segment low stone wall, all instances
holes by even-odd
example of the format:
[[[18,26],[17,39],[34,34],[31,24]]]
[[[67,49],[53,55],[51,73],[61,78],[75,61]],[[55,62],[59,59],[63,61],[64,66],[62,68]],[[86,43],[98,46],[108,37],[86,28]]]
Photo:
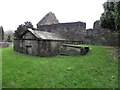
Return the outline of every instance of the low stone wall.
[[[6,42],[0,42],[0,48],[4,48],[9,47],[10,43]]]

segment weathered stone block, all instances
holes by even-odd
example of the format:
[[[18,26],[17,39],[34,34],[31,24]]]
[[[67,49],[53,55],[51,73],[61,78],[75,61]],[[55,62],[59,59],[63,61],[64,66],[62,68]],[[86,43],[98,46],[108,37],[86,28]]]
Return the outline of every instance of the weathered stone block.
[[[61,54],[68,55],[84,55],[89,51],[89,47],[78,46],[74,45],[69,45],[71,44],[67,45],[69,44],[64,44],[61,51]]]

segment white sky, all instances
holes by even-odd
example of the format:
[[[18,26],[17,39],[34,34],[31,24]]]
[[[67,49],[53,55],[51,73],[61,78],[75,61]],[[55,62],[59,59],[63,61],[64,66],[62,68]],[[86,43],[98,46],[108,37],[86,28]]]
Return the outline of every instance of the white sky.
[[[51,12],[55,13],[56,16],[60,23],[71,22],[81,21],[86,22],[87,26],[87,28],[92,28],[93,26],[93,22],[100,19],[101,13],[103,13],[103,8],[102,4],[107,0],[0,0],[0,25],[2,25],[4,29],[4,31],[11,30],[16,30],[18,26],[18,25],[22,24],[26,21],[31,21],[35,28],[36,26],[36,25],[47,13],[51,11]]]

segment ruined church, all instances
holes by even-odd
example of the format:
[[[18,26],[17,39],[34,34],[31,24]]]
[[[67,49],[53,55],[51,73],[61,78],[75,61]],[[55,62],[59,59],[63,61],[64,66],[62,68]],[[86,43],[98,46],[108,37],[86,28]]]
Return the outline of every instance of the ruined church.
[[[109,30],[101,28],[100,23],[100,21],[96,21],[93,26],[93,29],[86,29],[86,23],[84,22],[79,21],[79,22],[60,23],[59,22],[54,13],[50,12],[41,19],[37,24],[37,28],[38,29],[34,30],[28,28],[25,32],[23,32],[19,38],[14,37],[14,50],[23,53],[38,56],[52,56],[60,54],[62,51],[63,44],[79,44],[83,43],[87,44],[102,45],[116,45],[116,37],[113,37]],[[72,46],[67,46],[69,47],[68,49],[72,48],[73,52],[76,50],[77,51],[81,54],[83,49],[77,49]],[[84,50],[85,52],[83,53],[85,53],[89,50],[87,49],[88,50]],[[63,46],[67,47],[66,45]]]

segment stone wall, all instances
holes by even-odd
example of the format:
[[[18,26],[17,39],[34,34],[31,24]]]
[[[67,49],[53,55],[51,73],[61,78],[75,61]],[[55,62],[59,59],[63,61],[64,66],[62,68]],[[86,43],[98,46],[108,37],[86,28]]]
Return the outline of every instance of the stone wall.
[[[38,30],[42,31],[46,31],[55,33],[59,34],[63,37],[70,40],[71,41],[83,41],[84,39],[86,28],[86,23],[82,22],[75,22],[73,23],[63,23],[48,25],[37,25]]]
[[[116,35],[115,37],[115,34],[111,32],[110,31],[110,30],[102,28],[100,25],[100,21],[95,21],[93,27],[93,29],[86,29],[86,23],[81,22],[69,23],[62,23],[50,25],[37,25],[38,30],[43,31],[53,32],[59,34],[63,37],[64,37],[69,40],[72,41],[79,41],[79,42],[88,44],[101,45],[116,46],[117,44],[118,39]]]
[[[54,13],[50,12],[44,16],[38,23],[40,25],[45,25],[58,24],[59,22]]]
[[[38,46],[38,56],[47,56],[45,57],[50,56],[52,56],[51,51],[51,43],[50,45],[51,41],[39,41]]]
[[[10,43],[6,42],[0,42],[0,48],[4,48],[9,47]]]
[[[115,35],[116,34],[107,29],[102,28],[100,25],[100,21],[96,21],[95,23],[94,21],[93,29],[88,29],[86,30],[85,39],[85,43],[99,45],[115,46],[119,45],[117,44],[118,42],[118,37]]]
[[[22,48],[22,52],[28,54],[37,56],[38,54],[37,49],[38,51],[38,42],[35,40],[22,40],[21,44]]]
[[[44,40],[29,40],[19,39],[15,39],[14,42],[14,50],[18,52],[31,55],[36,56],[52,56],[60,54],[60,50],[63,43],[63,41],[58,41]]]

